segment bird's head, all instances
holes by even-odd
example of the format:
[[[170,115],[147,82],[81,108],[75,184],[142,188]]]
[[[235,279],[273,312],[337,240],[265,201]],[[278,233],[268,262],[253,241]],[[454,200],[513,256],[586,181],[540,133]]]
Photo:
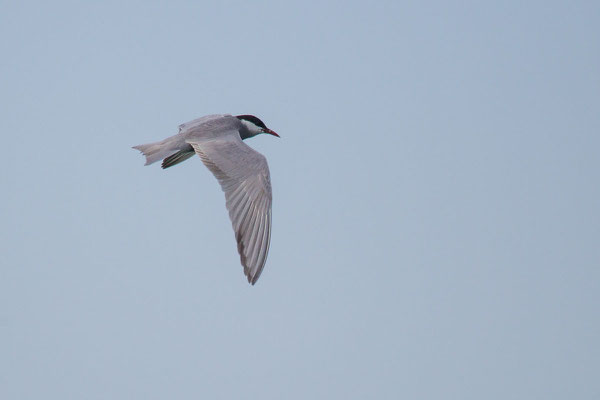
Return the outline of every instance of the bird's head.
[[[247,132],[240,132],[242,139],[244,139],[255,136],[259,134],[264,133],[272,135],[277,137],[281,137],[277,133],[266,127],[266,125],[258,118],[252,115],[238,115],[237,118],[243,123],[244,127]]]

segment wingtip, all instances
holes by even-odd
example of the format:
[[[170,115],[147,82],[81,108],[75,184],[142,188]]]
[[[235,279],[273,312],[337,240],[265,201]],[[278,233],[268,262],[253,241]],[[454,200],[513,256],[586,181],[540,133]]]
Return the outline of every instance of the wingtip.
[[[249,268],[248,268],[244,266],[244,273],[247,279],[248,283],[254,286],[257,281],[259,277],[257,274],[253,275],[252,274]]]
[[[251,271],[246,267],[244,267],[244,273],[247,279],[248,283],[250,283],[253,287],[257,280],[255,276],[252,276]]]

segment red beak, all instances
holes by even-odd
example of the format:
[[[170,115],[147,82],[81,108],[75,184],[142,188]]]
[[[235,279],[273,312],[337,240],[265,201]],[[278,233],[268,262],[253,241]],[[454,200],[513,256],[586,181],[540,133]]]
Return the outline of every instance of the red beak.
[[[280,136],[275,132],[267,128],[263,130],[263,132],[277,137],[280,138]]]

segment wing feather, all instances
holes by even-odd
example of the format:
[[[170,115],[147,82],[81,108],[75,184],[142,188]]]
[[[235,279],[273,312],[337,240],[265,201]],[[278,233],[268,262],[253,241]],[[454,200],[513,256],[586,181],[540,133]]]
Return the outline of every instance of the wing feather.
[[[188,143],[192,146],[208,169],[212,172],[219,182],[225,194],[226,204],[235,234],[241,261],[248,280],[252,285],[257,281],[264,267],[268,253],[270,243],[272,195],[268,165],[265,157],[248,146],[241,139],[237,131],[232,131],[218,137],[207,140],[200,138],[188,139]]]

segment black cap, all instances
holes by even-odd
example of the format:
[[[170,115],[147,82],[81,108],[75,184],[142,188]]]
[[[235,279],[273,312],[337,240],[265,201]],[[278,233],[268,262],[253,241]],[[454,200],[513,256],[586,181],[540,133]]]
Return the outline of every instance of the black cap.
[[[237,118],[241,120],[246,120],[264,129],[267,129],[266,125],[258,118],[252,115],[238,115]]]

